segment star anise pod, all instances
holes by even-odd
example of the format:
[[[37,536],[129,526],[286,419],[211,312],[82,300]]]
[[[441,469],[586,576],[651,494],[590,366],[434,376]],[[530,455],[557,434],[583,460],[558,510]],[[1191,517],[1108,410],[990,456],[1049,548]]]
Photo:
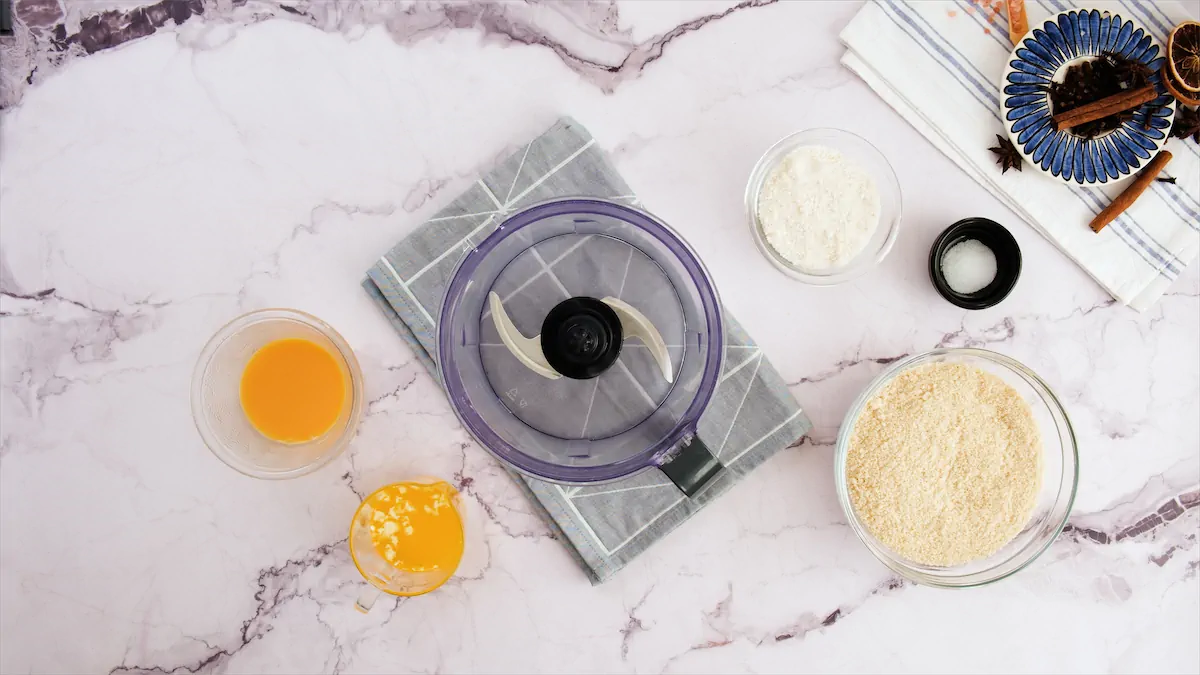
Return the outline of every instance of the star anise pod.
[[[1022,157],[1010,140],[997,134],[996,137],[999,146],[988,149],[993,153],[997,155],[997,164],[1002,167],[1002,174],[1006,172],[1010,168],[1014,168],[1019,171],[1022,171]]]
[[[1176,111],[1176,115],[1171,130],[1171,136],[1185,139],[1190,136],[1195,143],[1200,143],[1200,108],[1190,108],[1180,104]]]

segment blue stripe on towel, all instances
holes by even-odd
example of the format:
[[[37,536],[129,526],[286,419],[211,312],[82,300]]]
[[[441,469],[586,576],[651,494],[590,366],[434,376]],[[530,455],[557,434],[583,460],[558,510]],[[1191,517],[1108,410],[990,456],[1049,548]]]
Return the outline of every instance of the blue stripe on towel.
[[[1156,16],[1145,7],[1143,3],[1138,0],[1131,0],[1127,2],[1123,0],[1119,3],[1125,6],[1131,13],[1137,13],[1140,21],[1155,29],[1165,39],[1166,34],[1172,29],[1173,24],[1165,24]]]
[[[938,39],[959,58],[947,54],[947,58],[951,59],[963,74],[968,77],[972,85],[980,88],[990,100],[994,101],[996,109],[1000,109],[999,86],[993,81],[994,77],[981,71],[973,62],[947,39],[938,32],[921,13],[911,7],[906,0],[898,0],[898,9],[902,15],[910,16],[921,23],[934,36],[929,40]],[[963,62],[974,71],[975,76],[971,76],[962,66]]]
[[[979,25],[985,30],[985,34],[988,35],[1002,47],[1004,52],[1007,53],[1011,51],[1012,47],[1008,39],[1007,28],[998,26],[998,24],[993,24],[990,19],[984,18],[982,15],[983,9],[975,5],[969,0],[956,0],[956,4]],[[998,13],[997,17],[1002,16]]]
[[[1168,207],[1188,225],[1191,229],[1200,231],[1200,213],[1179,196],[1189,197],[1188,193],[1180,187],[1176,186],[1164,185],[1156,182],[1152,184],[1153,189]]]
[[[941,59],[933,59],[954,76],[951,66],[961,74],[960,82],[970,82],[974,91],[983,96],[983,100],[972,94],[979,101],[998,115],[1000,102],[995,93],[988,88],[972,78],[958,61],[941,47],[934,43],[929,34],[915,23],[911,17],[892,0],[880,4],[886,9],[891,9],[895,15],[888,15],[898,27],[913,39],[915,43],[932,56],[929,50],[929,46],[936,50]],[[906,24],[922,38],[917,40],[902,24]]]

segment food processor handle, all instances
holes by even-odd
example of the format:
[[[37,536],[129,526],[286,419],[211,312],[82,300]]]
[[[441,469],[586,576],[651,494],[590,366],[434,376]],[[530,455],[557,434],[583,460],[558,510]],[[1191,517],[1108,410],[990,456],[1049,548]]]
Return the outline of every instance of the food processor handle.
[[[696,434],[689,438],[669,457],[659,465],[659,469],[689,498],[696,495],[714,478],[723,470],[723,466]]]

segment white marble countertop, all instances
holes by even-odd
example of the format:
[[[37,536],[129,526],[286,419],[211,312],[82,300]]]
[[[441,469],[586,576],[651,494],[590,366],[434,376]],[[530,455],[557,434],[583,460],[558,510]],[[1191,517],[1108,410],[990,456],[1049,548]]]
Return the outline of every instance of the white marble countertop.
[[[1194,265],[1156,306],[1142,315],[1116,304],[1087,276],[962,173],[838,63],[837,32],[857,10],[853,2],[584,4],[484,5],[179,0],[87,19],[121,3],[17,0],[18,36],[4,39],[0,158],[0,672],[635,672],[960,671],[1196,672],[1200,667],[1200,427],[1200,278]],[[681,231],[709,265],[725,300],[773,361],[816,426],[809,440],[781,453],[606,584],[593,588],[500,467],[461,430],[438,388],[358,286],[367,266],[489,165],[564,113],[586,124],[651,210]],[[1013,356],[1046,377],[1066,402],[1081,444],[1082,478],[1069,529],[1034,566],[995,586],[953,593],[898,583],[851,533],[834,498],[831,443],[849,401],[889,360],[942,345],[979,345]],[[320,472],[286,483],[246,479],[211,457],[192,426],[188,390],[193,363],[206,338],[233,315],[264,306],[293,306],[321,316],[343,332],[362,360],[370,403],[351,451]],[[743,183],[761,151],[790,130],[834,125],[865,135],[889,157],[901,178],[906,214],[898,244],[884,263],[857,282],[827,289],[802,286],[778,274],[756,252],[742,214]],[[352,605],[360,582],[345,549],[346,526],[361,492],[415,471],[464,482],[481,530],[462,575],[435,593],[357,614]],[[978,313],[959,310],[937,297],[925,274],[927,247],[949,222],[979,214],[1009,225],[1026,254],[1022,281],[1004,304]]]

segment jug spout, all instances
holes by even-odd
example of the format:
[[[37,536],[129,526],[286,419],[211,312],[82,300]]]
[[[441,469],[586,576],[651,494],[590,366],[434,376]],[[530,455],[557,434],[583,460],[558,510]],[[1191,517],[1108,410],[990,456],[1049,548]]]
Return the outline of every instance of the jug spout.
[[[355,605],[355,609],[361,613],[366,614],[371,610],[381,594],[380,590],[372,586],[367,586],[360,594],[356,600]]]

